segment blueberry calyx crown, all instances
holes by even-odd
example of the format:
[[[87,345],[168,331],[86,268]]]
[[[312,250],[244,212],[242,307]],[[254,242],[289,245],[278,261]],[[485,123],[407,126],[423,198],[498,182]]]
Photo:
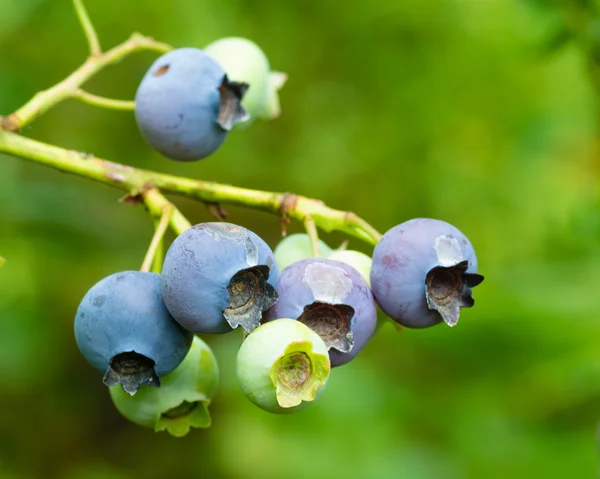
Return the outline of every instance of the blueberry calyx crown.
[[[354,343],[353,334],[351,330],[351,322],[355,312],[351,306],[344,304],[332,304],[316,301],[304,307],[303,313],[297,319],[319,335],[326,345],[328,349],[334,348],[343,353],[349,352],[353,349]]]
[[[110,362],[110,366],[103,379],[104,384],[108,387],[120,384],[125,392],[132,396],[136,394],[143,383],[153,387],[160,387],[160,380],[154,369],[155,363],[152,359],[132,351],[118,354],[112,357]]]
[[[223,315],[229,324],[234,329],[241,325],[245,331],[250,332],[258,327],[262,318],[262,313],[272,307],[278,301],[278,294],[275,288],[267,282],[270,272],[270,268],[265,265],[259,265],[238,271],[232,278],[227,288],[229,294],[230,302],[229,306],[223,310]]]
[[[471,294],[471,288],[477,286],[484,280],[484,276],[474,273],[466,273],[469,265],[468,260],[464,260],[453,266],[438,266],[433,268],[427,273],[426,280],[426,298],[428,307],[432,310],[438,311],[445,323],[449,326],[455,326],[458,321],[461,307],[472,307],[474,304],[474,300]]]
[[[198,401],[191,402],[183,401],[182,403],[175,407],[161,414],[161,417],[169,419],[173,419],[182,417],[187,415],[197,408],[199,405]]]
[[[224,75],[221,83],[218,89],[220,94],[219,107],[219,111],[217,121],[219,125],[223,130],[230,131],[233,126],[237,123],[246,121],[251,117],[241,102],[249,87],[249,83],[239,82],[234,82],[229,80],[227,75]]]
[[[326,383],[330,370],[330,364],[328,356],[314,352],[312,343],[308,341],[298,341],[290,344],[279,358],[273,364],[269,375],[275,390],[276,398],[280,407],[287,408],[298,406],[304,401],[312,401],[316,399],[317,391]]]
[[[211,423],[211,418],[208,410],[209,400],[201,400],[189,402],[184,400],[177,406],[162,413],[154,426],[155,431],[167,430],[172,435],[176,437],[181,437],[186,435],[189,431],[191,427],[202,428],[210,427]]]

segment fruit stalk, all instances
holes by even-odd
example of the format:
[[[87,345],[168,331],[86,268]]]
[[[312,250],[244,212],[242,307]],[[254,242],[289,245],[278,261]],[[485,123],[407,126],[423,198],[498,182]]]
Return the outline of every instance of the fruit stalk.
[[[71,98],[75,99],[92,106],[120,111],[134,111],[135,107],[135,102],[133,101],[112,99],[92,94],[81,89],[79,89],[72,93]]]
[[[377,244],[381,235],[364,220],[353,213],[330,208],[321,201],[297,195],[248,189],[218,183],[202,181],[136,168],[102,159],[85,153],[69,150],[27,138],[10,131],[0,129],[0,152],[113,186],[133,194],[146,191],[143,196],[145,203],[153,215],[160,216],[166,200],[158,190],[210,203],[231,204],[281,215],[304,222],[308,216],[324,231],[341,231],[373,245]],[[174,211],[171,221],[171,227],[178,234],[190,227],[189,223],[178,211]]]
[[[306,217],[304,222],[305,228],[309,237],[311,246],[311,251],[314,257],[319,257],[320,252],[319,251],[319,241],[318,232],[314,220],[310,217]]]
[[[165,233],[169,225],[174,208],[172,204],[168,204],[163,209],[162,214],[156,228],[142,265],[140,269],[143,272],[149,272],[154,263],[156,264],[159,250]]]
[[[82,0],[73,0],[73,4],[80,23],[88,42],[90,53],[91,56],[100,55],[102,51],[97,34],[83,3]]]

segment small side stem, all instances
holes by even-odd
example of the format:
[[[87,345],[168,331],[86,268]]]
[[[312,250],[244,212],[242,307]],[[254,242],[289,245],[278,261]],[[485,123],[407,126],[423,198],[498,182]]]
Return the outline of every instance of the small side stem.
[[[72,0],[80,23],[82,27],[89,45],[90,54],[94,56],[102,54],[101,48],[97,34],[86,10],[82,0]]]
[[[162,272],[162,268],[164,255],[164,235],[160,240],[157,246],[151,271],[159,274]],[[155,220],[154,222],[155,232],[160,224],[160,220]]]
[[[310,240],[311,248],[313,257],[319,257],[319,240],[317,228],[314,220],[309,216],[307,216],[304,221],[304,225]]]
[[[169,226],[171,216],[174,208],[172,204],[164,206],[160,220],[153,236],[140,270],[143,272],[149,272],[155,260],[158,250],[168,226]]]
[[[133,101],[112,99],[92,94],[81,89],[78,89],[71,94],[72,98],[93,106],[120,111],[131,111],[135,110],[135,102]]]
[[[1,257],[0,258],[0,267],[2,267],[5,263],[6,262],[5,258]]]
[[[361,230],[365,232],[369,235],[371,240],[376,244],[382,239],[382,234],[377,231],[374,227],[370,225],[367,221],[353,213],[349,213],[350,218],[351,222],[355,225]]]
[[[169,51],[173,48],[163,43],[157,42],[150,38],[135,33],[125,42],[99,55],[89,57],[86,62],[62,81],[46,90],[37,93],[23,106],[0,122],[0,127],[10,131],[18,131],[32,122],[53,106],[70,97],[89,79],[108,66],[118,62],[132,53],[144,50],[156,51],[162,53]]]
[[[178,235],[192,227],[192,226],[188,219],[156,188],[152,188],[143,193],[143,201],[151,215],[155,217],[161,217],[166,207],[169,206],[173,208],[170,218],[169,224],[174,233]]]

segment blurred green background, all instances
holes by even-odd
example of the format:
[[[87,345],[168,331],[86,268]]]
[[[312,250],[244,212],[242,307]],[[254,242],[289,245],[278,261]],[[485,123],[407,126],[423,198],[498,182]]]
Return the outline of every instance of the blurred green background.
[[[131,113],[103,111],[71,101],[59,105],[23,131],[26,136],[141,167],[260,189],[294,192],[319,198],[337,208],[355,211],[382,231],[413,216],[441,218],[458,226],[474,243],[486,281],[475,291],[477,306],[463,312],[458,327],[398,332],[386,325],[354,362],[335,370],[324,395],[315,405],[291,417],[272,416],[250,405],[237,385],[234,361],[239,334],[206,338],[220,360],[222,383],[212,406],[213,427],[177,439],[132,425],[118,415],[99,376],[81,357],[73,340],[72,323],[80,298],[97,280],[119,270],[140,268],[153,224],[142,208],[117,203],[121,191],[0,155],[0,252],[8,261],[0,271],[0,478],[118,479],[180,477],[235,478],[581,478],[597,476],[597,430],[600,395],[600,102],[596,62],[600,57],[600,19],[590,1],[440,0],[305,1],[86,1],[104,47],[113,46],[136,30],[177,46],[203,46],[223,35],[247,36],[265,48],[273,67],[290,75],[281,97],[283,116],[233,133],[213,157],[191,165],[166,161],[143,143]],[[87,45],[68,0],[0,0],[0,114],[9,114],[38,91],[62,79],[85,59]],[[157,55],[144,52],[106,71],[85,86],[90,92],[130,100],[143,73]],[[280,236],[275,216],[229,207],[230,220],[254,229],[274,247]],[[176,200],[193,223],[211,219],[203,204]],[[343,235],[323,235],[332,245],[342,242]],[[352,240],[349,246],[370,253],[369,247]]]

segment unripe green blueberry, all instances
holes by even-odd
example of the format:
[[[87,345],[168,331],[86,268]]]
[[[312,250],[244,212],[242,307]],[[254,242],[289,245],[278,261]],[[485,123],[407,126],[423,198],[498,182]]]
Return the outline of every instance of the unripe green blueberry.
[[[276,118],[280,113],[279,101],[277,92],[283,85],[288,77],[284,74],[279,72],[271,72],[269,62],[264,52],[254,43],[247,39],[239,37],[228,37],[216,41],[205,47],[204,51],[219,63],[226,72],[230,80],[243,82],[249,84],[249,88],[243,99],[242,103],[252,118],[260,117],[266,119]]]
[[[305,407],[320,396],[327,382],[330,371],[328,349],[323,340],[313,331],[301,322],[286,318],[272,321],[262,325],[249,334],[240,347],[237,358],[237,375],[242,389],[250,401],[265,411],[278,414],[295,412]]]
[[[280,241],[274,250],[274,255],[279,269],[282,270],[291,264],[301,260],[313,257],[311,242],[309,236],[303,233],[296,233],[287,236]],[[334,251],[324,242],[319,239],[319,257],[326,258]]]
[[[361,252],[353,250],[334,250],[327,258],[345,263],[355,268],[361,275],[369,287],[370,285],[370,272],[372,261],[371,257]]]
[[[160,388],[153,388],[143,385],[134,397],[125,393],[119,385],[109,388],[111,397],[116,407],[123,416],[136,424],[154,429],[157,432],[166,430],[175,437],[185,436],[191,428],[206,428],[211,426],[211,419],[208,407],[217,387],[219,374],[217,361],[212,351],[204,341],[196,336],[193,341],[191,349],[180,365],[172,372],[161,378],[162,384]]]

